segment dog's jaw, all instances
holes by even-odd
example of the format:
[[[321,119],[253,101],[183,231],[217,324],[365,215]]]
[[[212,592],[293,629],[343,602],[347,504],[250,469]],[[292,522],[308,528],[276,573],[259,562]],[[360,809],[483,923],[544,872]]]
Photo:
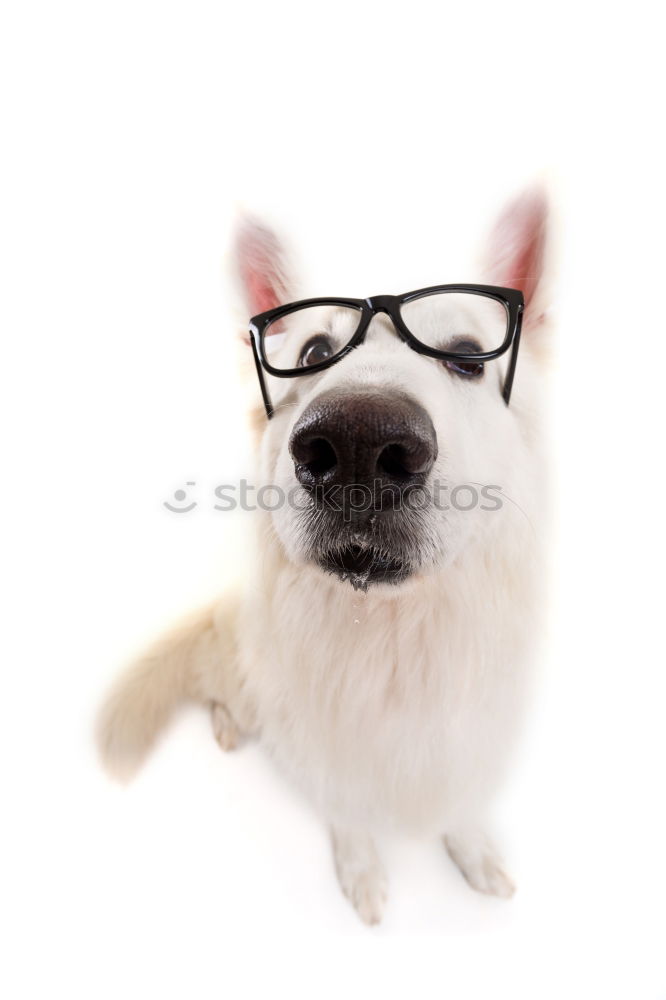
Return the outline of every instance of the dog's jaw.
[[[370,585],[382,584],[397,585],[407,580],[411,573],[410,565],[400,557],[391,555],[377,546],[352,540],[345,546],[321,553],[317,560],[318,565],[327,572],[332,574],[344,582],[349,582],[354,590],[367,591]]]

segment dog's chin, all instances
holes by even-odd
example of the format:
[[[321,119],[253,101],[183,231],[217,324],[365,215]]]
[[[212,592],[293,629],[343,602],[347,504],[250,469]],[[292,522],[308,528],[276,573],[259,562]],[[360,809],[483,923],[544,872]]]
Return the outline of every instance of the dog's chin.
[[[412,568],[405,560],[397,556],[393,556],[374,546],[360,545],[355,542],[331,550],[317,553],[314,560],[320,568],[344,582],[348,582],[356,590],[367,591],[370,587],[382,584],[396,586],[406,581],[412,573]]]

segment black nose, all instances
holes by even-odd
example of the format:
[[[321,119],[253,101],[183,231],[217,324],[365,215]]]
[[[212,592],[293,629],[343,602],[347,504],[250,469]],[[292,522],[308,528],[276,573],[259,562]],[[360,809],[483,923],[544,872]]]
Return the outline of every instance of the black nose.
[[[377,390],[332,391],[321,395],[308,406],[293,429],[289,444],[297,478],[303,486],[310,490],[319,485],[389,485],[401,488],[424,482],[437,456],[437,439],[431,419],[423,407],[403,393],[383,393]]]

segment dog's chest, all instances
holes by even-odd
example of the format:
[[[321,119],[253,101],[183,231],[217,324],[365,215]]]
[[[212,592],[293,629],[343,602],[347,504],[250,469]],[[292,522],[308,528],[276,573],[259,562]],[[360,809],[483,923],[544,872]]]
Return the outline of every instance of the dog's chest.
[[[425,602],[419,593],[395,601],[332,591],[327,601],[292,584],[286,605],[273,602],[269,627],[262,631],[262,648],[254,650],[251,687],[258,707],[263,740],[275,757],[331,818],[350,823],[402,825],[416,827],[441,824],[453,811],[474,798],[494,776],[518,702],[521,671],[516,655],[508,655],[511,638],[497,620],[482,626],[471,606],[435,593]]]

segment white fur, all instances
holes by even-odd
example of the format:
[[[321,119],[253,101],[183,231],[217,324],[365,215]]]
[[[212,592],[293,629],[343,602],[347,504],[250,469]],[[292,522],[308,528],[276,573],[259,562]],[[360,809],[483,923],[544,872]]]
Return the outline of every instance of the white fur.
[[[367,923],[379,921],[386,893],[385,878],[373,839],[391,827],[444,836],[451,856],[474,888],[504,896],[514,891],[485,836],[486,813],[519,730],[541,601],[539,547],[543,506],[543,474],[537,403],[542,393],[539,356],[544,323],[528,317],[511,405],[506,407],[499,392],[506,360],[489,363],[481,384],[471,384],[453,376],[436,361],[417,355],[398,339],[387,318],[375,318],[364,345],[318,376],[269,381],[277,412],[262,434],[258,479],[290,488],[297,484],[287,445],[290,431],[308,403],[321,392],[339,385],[401,390],[418,399],[432,417],[440,448],[433,476],[449,482],[500,485],[506,498],[500,511],[432,512],[428,518],[422,566],[405,584],[358,591],[310,564],[299,518],[291,508],[257,513],[256,534],[245,585],[140,663],[117,688],[103,714],[100,730],[103,753],[111,768],[126,773],[138,763],[171,708],[185,696],[212,703],[215,734],[225,750],[235,746],[240,731],[256,735],[285,772],[312,799],[332,829],[336,866],[343,889]]]

